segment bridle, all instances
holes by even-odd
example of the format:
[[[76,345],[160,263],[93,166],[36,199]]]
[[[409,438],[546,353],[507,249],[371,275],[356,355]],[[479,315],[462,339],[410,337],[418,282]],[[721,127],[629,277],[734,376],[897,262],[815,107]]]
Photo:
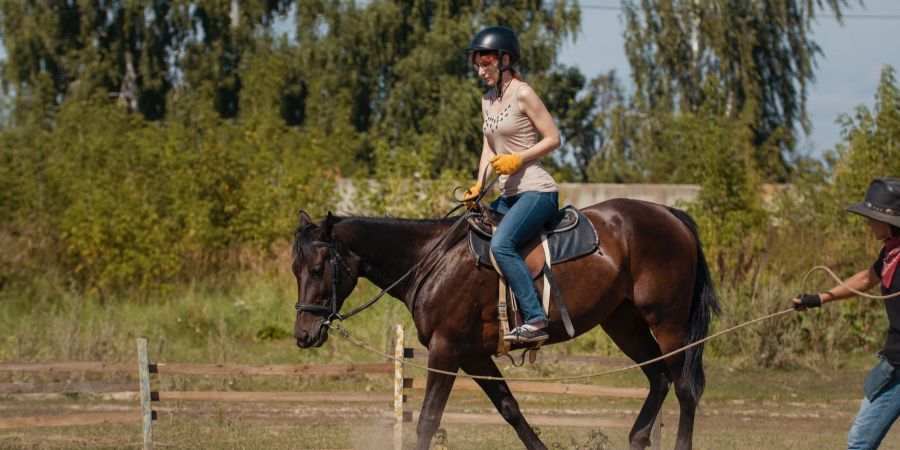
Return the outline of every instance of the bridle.
[[[328,248],[329,252],[329,264],[331,268],[331,297],[328,305],[320,305],[300,303],[299,300],[295,305],[295,309],[299,312],[309,312],[316,315],[321,315],[327,317],[324,323],[329,323],[333,318],[344,319],[338,312],[338,303],[337,294],[341,271],[337,270],[339,266],[345,272],[350,276],[350,270],[341,256],[336,244],[334,242],[318,241],[314,241],[310,244],[314,247],[321,247]]]

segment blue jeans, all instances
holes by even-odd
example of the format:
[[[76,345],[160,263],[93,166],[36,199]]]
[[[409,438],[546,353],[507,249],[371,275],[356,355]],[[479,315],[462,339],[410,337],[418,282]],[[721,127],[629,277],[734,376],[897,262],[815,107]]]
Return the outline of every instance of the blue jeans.
[[[549,192],[528,191],[513,197],[500,197],[491,203],[490,207],[506,215],[503,219],[493,235],[490,246],[496,262],[516,298],[524,323],[531,324],[547,320],[544,313],[530,274],[522,258],[518,252],[518,248],[537,235],[546,223],[555,216],[558,210],[558,192]]]
[[[848,437],[848,449],[876,449],[894,422],[900,414],[900,375],[896,374],[888,386],[873,402],[864,397],[858,414],[850,430]]]

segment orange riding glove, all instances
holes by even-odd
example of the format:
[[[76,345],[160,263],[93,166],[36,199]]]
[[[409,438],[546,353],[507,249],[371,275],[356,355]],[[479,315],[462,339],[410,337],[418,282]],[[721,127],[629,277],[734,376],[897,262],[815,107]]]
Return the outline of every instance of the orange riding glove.
[[[480,181],[476,183],[476,184],[466,191],[463,197],[463,201],[466,207],[470,208],[474,205],[473,200],[477,197],[481,190],[482,186]]]
[[[497,173],[504,175],[511,175],[520,169],[523,163],[523,158],[517,153],[513,153],[509,154],[502,154],[494,156],[490,161],[493,168]]]

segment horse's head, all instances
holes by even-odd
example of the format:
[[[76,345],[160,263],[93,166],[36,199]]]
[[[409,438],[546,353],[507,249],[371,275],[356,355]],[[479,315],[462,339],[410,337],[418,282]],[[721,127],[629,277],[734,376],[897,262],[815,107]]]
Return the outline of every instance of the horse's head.
[[[327,340],[327,330],[326,321],[340,310],[344,301],[353,290],[358,279],[357,265],[358,259],[345,250],[340,242],[332,233],[332,226],[336,220],[329,211],[327,218],[320,224],[314,224],[306,213],[301,210],[299,225],[295,233],[295,239],[293,247],[292,269],[298,284],[298,297],[295,307],[297,311],[294,329],[294,335],[298,346],[302,348],[319,347]]]

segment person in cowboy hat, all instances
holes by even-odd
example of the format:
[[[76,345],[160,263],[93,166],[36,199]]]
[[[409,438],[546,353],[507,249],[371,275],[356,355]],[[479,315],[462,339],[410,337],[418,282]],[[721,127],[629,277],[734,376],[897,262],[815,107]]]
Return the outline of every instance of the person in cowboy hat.
[[[542,307],[528,270],[518,251],[518,247],[537,234],[545,223],[556,216],[558,209],[558,186],[539,160],[560,146],[560,135],[551,115],[535,91],[522,78],[513,66],[521,57],[520,44],[515,32],[507,27],[493,26],[480,31],[465,50],[469,53],[470,61],[483,82],[489,88],[482,98],[483,130],[483,144],[478,173],[483,175],[488,167],[499,174],[501,196],[491,203],[490,207],[506,215],[491,238],[491,249],[497,264],[515,295],[524,323],[505,336],[503,340],[521,342],[538,342],[549,338],[546,330],[548,319]],[[470,200],[478,195],[482,188],[480,181],[466,192],[464,199]]]
[[[816,294],[805,294],[793,299],[793,307],[800,311],[810,308],[820,307],[823,303],[847,298],[854,295],[848,287],[861,292],[867,291],[880,283],[883,296],[900,292],[900,274],[897,268],[900,263],[900,179],[887,178],[872,180],[863,201],[848,206],[847,210],[866,217],[870,228],[875,237],[885,243],[875,263],[871,267],[857,273],[828,291]],[[848,435],[848,449],[876,449],[900,413],[900,341],[900,299],[887,299],[884,303],[888,315],[889,327],[885,345],[878,355],[880,361],[870,373],[864,384],[865,396],[859,411]]]

